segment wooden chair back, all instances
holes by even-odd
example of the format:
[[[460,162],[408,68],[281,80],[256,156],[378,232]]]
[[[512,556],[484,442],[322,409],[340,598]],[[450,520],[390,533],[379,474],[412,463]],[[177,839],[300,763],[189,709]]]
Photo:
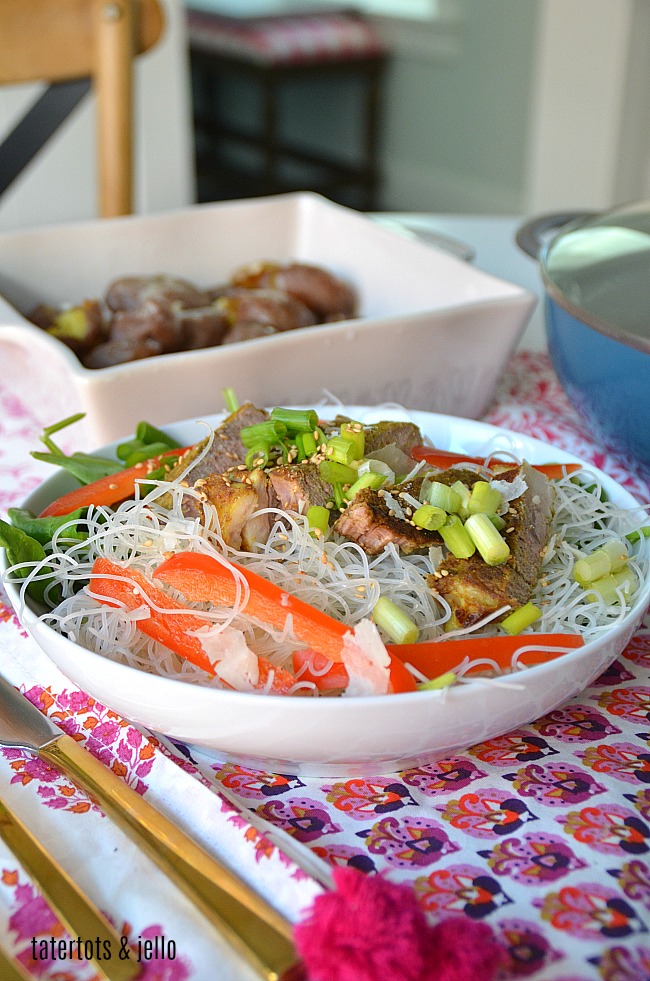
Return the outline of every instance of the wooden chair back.
[[[97,156],[100,214],[105,217],[131,213],[132,209],[133,181],[133,59],[156,44],[164,30],[164,14],[159,0],[0,0],[0,84],[40,81],[55,83],[90,78],[96,95],[97,131]]]

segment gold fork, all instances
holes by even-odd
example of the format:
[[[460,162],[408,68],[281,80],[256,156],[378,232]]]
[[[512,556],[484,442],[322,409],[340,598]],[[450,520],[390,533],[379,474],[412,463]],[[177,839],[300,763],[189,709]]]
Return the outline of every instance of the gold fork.
[[[297,964],[291,923],[252,887],[222,862],[204,849],[69,736],[64,733],[0,675],[0,746],[25,748],[67,775],[96,801],[107,815],[131,838],[194,903],[241,957],[266,981],[299,977],[303,967]]]

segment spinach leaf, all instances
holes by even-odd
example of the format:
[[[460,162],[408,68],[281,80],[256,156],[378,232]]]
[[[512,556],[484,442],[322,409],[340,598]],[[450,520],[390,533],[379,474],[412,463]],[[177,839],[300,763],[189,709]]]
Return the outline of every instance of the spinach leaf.
[[[20,566],[12,573],[12,577],[20,581],[27,577],[33,567],[32,563],[37,563],[46,558],[46,552],[41,543],[22,530],[0,519],[0,547],[5,548],[9,564]],[[33,581],[28,585],[27,592],[32,598],[45,605],[52,605],[45,600],[45,589],[50,581],[49,577]],[[51,571],[46,565],[42,570],[43,573]],[[31,564],[20,567],[22,562]]]
[[[83,508],[64,516],[39,518],[28,510],[18,508],[9,508],[8,515],[14,528],[18,528],[44,546],[50,542],[59,528],[71,520],[80,518],[83,512]],[[66,529],[62,537],[63,540],[72,542],[85,540],[88,536],[86,532],[81,532],[73,525]]]
[[[32,451],[31,456],[35,459],[49,463],[67,470],[75,476],[81,483],[85,485],[123,469],[122,462],[99,457],[83,453],[64,454],[59,451],[55,452],[46,452]]]

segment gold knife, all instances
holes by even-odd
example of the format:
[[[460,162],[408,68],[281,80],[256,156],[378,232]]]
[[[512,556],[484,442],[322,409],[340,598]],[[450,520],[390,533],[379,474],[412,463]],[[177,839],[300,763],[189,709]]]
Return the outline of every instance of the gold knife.
[[[0,836],[28,874],[38,885],[45,899],[58,916],[72,937],[93,938],[92,951],[112,951],[116,956],[99,960],[94,954],[87,958],[101,975],[111,981],[132,981],[140,974],[140,965],[135,961],[117,957],[121,947],[121,938],[108,921],[5,803],[0,800]],[[3,981],[8,977],[3,973]]]
[[[291,924],[250,886],[225,865],[206,851],[39,711],[4,678],[0,675],[0,746],[21,748],[35,753],[43,760],[66,774],[98,803],[102,809],[163,871],[192,901],[264,981],[279,981],[283,975],[300,976],[302,967],[296,963]]]

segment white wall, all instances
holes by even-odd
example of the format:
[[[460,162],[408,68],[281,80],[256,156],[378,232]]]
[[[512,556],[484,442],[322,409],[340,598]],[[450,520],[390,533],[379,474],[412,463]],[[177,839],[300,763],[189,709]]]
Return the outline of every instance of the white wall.
[[[188,69],[182,0],[162,0],[166,17],[165,35],[155,48],[137,59],[135,71],[135,141],[134,210],[139,213],[163,211],[190,204],[194,199],[194,175]],[[89,95],[68,119],[47,146],[0,199],[0,231],[97,217],[96,176],[94,154],[94,103]],[[0,140],[42,89],[41,85],[0,86]]]
[[[457,18],[425,31],[391,26],[388,35],[396,47],[387,85],[383,156],[385,183],[384,208],[401,210],[514,214],[587,207],[601,208],[650,195],[650,4],[643,0],[456,0]]]
[[[555,208],[604,208],[625,199],[644,196],[648,154],[647,111],[650,96],[648,6],[646,0],[571,0],[547,0],[540,4],[531,106],[525,196],[528,210],[539,211],[550,205]]]
[[[418,23],[416,28],[384,22],[393,55],[387,78],[382,157],[385,185],[384,206],[396,210],[484,212],[518,212],[525,171],[525,140],[531,81],[530,67],[535,45],[536,0],[457,0],[444,19],[427,27]]]

